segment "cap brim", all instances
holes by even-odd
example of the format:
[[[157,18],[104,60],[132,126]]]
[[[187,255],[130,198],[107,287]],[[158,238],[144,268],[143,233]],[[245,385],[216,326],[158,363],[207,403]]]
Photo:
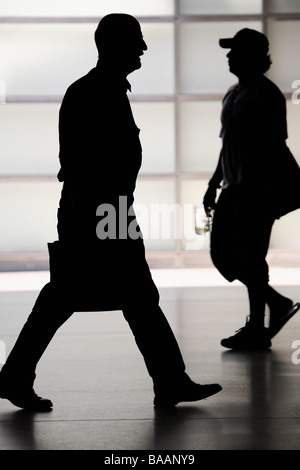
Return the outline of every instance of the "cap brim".
[[[232,48],[233,44],[233,38],[222,38],[224,39],[220,39],[219,42],[220,47],[225,48]]]

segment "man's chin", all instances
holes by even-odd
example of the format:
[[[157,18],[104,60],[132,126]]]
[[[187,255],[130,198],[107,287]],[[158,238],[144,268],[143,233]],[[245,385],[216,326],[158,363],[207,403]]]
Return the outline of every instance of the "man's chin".
[[[236,70],[232,67],[229,67],[229,69],[230,73],[231,73],[237,76]]]
[[[141,60],[139,57],[136,61],[136,68],[141,68],[142,62],[141,64]]]
[[[136,70],[140,69],[142,65],[140,59],[134,63],[132,63],[131,68],[130,66],[128,74],[134,72]]]

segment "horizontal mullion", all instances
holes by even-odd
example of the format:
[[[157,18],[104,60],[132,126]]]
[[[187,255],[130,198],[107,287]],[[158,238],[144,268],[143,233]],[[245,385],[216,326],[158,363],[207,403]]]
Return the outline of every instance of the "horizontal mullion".
[[[178,17],[178,22],[215,22],[238,21],[261,21],[263,18],[263,13],[259,13],[257,14],[199,14],[193,15],[189,14],[185,15],[183,14]]]
[[[43,23],[82,23],[93,23],[97,24],[104,15],[98,16],[35,16],[0,16],[0,23],[34,23],[38,24]],[[149,16],[137,16],[136,17],[139,22],[143,23],[150,22],[148,23],[155,22],[161,23],[164,22],[174,22],[176,16],[165,15],[167,16],[157,16],[153,15]]]
[[[129,95],[129,100],[132,102],[143,102],[147,103],[156,102],[174,102],[178,99],[180,102],[197,101],[221,101],[224,97],[226,90],[224,90],[224,93],[220,94],[220,93],[196,94],[190,93],[180,94],[176,98],[176,95]],[[5,102],[1,105],[8,104],[26,104],[45,103],[43,104],[52,103],[62,103],[63,95],[59,96],[57,95],[53,96],[49,95],[49,96],[42,95],[26,96],[20,95],[18,96],[5,96]],[[287,100],[291,99],[293,92],[282,92]]]
[[[175,173],[153,173],[149,174],[145,173],[141,173],[137,176],[139,180],[174,180],[179,179],[183,180],[190,179],[206,179],[210,178],[212,173],[208,172],[201,172],[181,172],[177,174]],[[57,174],[25,174],[21,175],[15,174],[8,174],[6,175],[0,175],[0,183],[19,182],[32,182],[53,181],[57,181]]]
[[[189,14],[184,14],[160,16],[150,15],[152,16],[145,16],[137,15],[136,18],[142,23],[147,23],[158,22],[162,23],[171,22],[210,22],[233,21],[260,21],[264,19],[287,20],[300,20],[300,13],[275,13],[269,12],[265,13],[252,14],[197,14],[193,15]],[[34,23],[38,24],[43,23],[98,23],[103,15],[101,16],[0,16],[0,23]]]
[[[9,96],[9,95],[5,97],[5,103],[1,104],[19,104],[50,103],[59,103],[63,100],[63,95],[19,95]],[[161,95],[157,94],[153,95],[147,95],[129,94],[128,97],[131,102],[176,102],[176,95]],[[179,101],[218,101],[223,99],[224,94],[190,94],[185,93],[178,96]]]
[[[224,90],[224,93],[222,94],[219,93],[215,94],[210,93],[206,94],[187,94],[187,93],[178,95],[178,99],[182,102],[193,101],[221,101],[224,97],[224,95],[227,90]]]
[[[62,100],[64,95],[17,95],[9,96],[9,95],[5,97],[5,103],[1,104],[16,104],[45,103],[60,103]],[[158,95],[147,95],[129,94],[128,96],[131,102],[174,102],[176,98],[175,95],[164,95],[166,94]]]
[[[38,174],[19,174],[21,175],[15,174],[7,174],[3,175],[4,174],[0,175],[0,183],[21,182],[27,182],[31,183],[32,182],[53,181],[58,181],[57,176],[57,174],[44,174],[46,175]]]

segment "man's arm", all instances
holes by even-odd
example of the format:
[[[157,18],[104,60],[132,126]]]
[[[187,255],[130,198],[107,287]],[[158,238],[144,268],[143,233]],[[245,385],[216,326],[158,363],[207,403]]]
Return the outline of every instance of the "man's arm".
[[[223,179],[223,175],[221,159],[221,152],[220,154],[217,166],[215,171],[213,175],[208,184],[208,188],[204,196],[203,201],[204,206],[206,213],[208,216],[211,214],[211,210],[214,210],[216,203],[217,189],[220,188],[220,184]]]

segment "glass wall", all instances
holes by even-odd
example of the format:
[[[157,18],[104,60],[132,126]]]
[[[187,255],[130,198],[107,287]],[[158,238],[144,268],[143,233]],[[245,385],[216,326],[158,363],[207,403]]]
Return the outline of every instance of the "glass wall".
[[[143,161],[135,196],[137,210],[143,231],[150,265],[169,266],[204,265],[207,261],[210,239],[195,237],[193,207],[201,202],[210,176],[215,168],[220,150],[220,115],[222,99],[228,87],[236,82],[236,77],[228,71],[226,52],[218,46],[219,38],[232,36],[241,28],[248,27],[264,32],[269,37],[272,63],[268,76],[278,85],[286,96],[289,138],[287,143],[300,164],[299,126],[300,122],[300,59],[299,55],[300,31],[300,9],[298,1],[256,0],[138,0],[88,0],[84,2],[71,0],[37,1],[6,0],[0,3],[0,151],[1,155],[0,178],[0,214],[4,226],[0,235],[0,253],[46,252],[47,242],[56,238],[56,212],[62,186],[55,180],[59,168],[58,157],[58,114],[61,101],[67,87],[75,80],[89,71],[98,60],[93,36],[99,19],[107,13],[120,11],[134,15],[139,19],[148,48],[142,59],[142,68],[128,77],[133,89],[129,96],[136,122],[141,131]],[[284,251],[300,249],[300,219],[298,211],[276,222],[271,241],[271,249]]]

